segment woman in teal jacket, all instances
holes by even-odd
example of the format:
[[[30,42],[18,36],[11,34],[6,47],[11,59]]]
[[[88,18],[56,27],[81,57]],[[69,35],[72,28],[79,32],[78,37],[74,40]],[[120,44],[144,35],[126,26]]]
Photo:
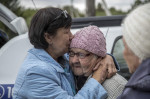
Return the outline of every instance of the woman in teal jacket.
[[[30,28],[29,31],[29,38],[30,42],[34,45],[34,48],[30,49],[21,67],[19,72],[15,83],[13,95],[13,99],[66,99],[70,99],[74,98],[79,99],[94,99],[94,97],[98,97],[99,99],[106,98],[107,95],[105,89],[101,86],[100,82],[107,76],[107,71],[106,73],[107,68],[104,68],[107,66],[103,66],[103,69],[98,69],[93,76],[83,87],[77,94],[75,88],[74,78],[69,66],[68,60],[65,53],[67,53],[69,48],[70,43],[73,36],[70,31],[71,24],[72,20],[70,16],[65,12],[67,11],[62,11],[61,9],[55,8],[43,8],[38,11],[34,16],[31,22]],[[111,68],[113,69],[111,70],[115,72],[115,69]]]

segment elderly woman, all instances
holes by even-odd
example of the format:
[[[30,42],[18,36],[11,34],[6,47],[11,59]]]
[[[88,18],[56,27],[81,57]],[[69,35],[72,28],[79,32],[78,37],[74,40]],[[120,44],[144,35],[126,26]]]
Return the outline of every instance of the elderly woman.
[[[72,20],[70,16],[64,11],[60,9],[56,8],[48,7],[50,8],[45,8],[41,9],[33,16],[30,27],[29,32],[29,38],[30,42],[34,45],[34,48],[30,49],[21,67],[16,80],[13,92],[13,99],[66,99],[70,99],[74,98],[79,99],[93,99],[93,97],[104,98],[106,97],[106,93],[105,89],[101,86],[100,82],[102,78],[108,76],[106,75],[108,74],[104,72],[108,69],[107,68],[103,68],[103,70],[98,69],[95,73],[94,77],[90,79],[80,92],[76,93],[75,86],[74,78],[71,69],[70,69],[68,60],[65,53],[67,53],[70,45],[71,40],[73,36],[70,31],[71,24]],[[110,58],[106,59],[106,60],[110,61]]]
[[[131,12],[125,19],[123,25],[124,34],[123,35],[123,40],[125,48],[124,51],[124,57],[128,65],[130,73],[133,73],[131,77],[126,85],[124,90],[122,94],[118,99],[150,99],[150,3],[140,6]]]
[[[85,82],[87,83],[90,78],[95,76],[93,74],[92,76],[93,70],[93,68],[95,68],[94,62],[95,64],[97,60],[102,60],[106,55],[106,41],[103,34],[97,26],[87,26],[89,27],[85,27],[79,31],[75,34],[70,45],[70,49],[71,47],[69,54],[70,58],[69,59],[70,66],[72,67],[72,72],[73,70],[74,75],[76,75],[77,88],[79,88],[76,90],[82,90],[81,88]],[[101,84],[103,81],[105,82],[101,85],[107,90],[108,94],[108,95],[107,99],[116,99],[122,92],[127,81],[121,76],[118,74],[117,74],[113,76],[113,77],[104,81],[104,79],[106,78],[102,79]],[[97,97],[93,98],[96,99],[100,99]]]

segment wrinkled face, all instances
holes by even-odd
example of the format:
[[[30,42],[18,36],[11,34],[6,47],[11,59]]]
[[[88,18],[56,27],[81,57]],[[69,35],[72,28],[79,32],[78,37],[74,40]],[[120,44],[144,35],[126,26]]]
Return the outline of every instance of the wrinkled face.
[[[69,63],[73,72],[76,76],[82,76],[80,75],[89,76],[92,72],[94,67],[97,60],[97,57],[93,54],[87,51],[81,49],[75,48],[71,48],[69,54],[70,58],[69,56]],[[70,54],[74,53],[76,54],[74,56]]]
[[[127,63],[130,73],[134,73],[136,69],[139,65],[140,63],[139,59],[128,47],[124,39],[123,38],[124,48],[125,46],[124,50],[123,55],[124,53],[124,57]]]
[[[71,40],[73,37],[72,33],[70,32],[70,28],[65,29],[67,28],[61,28],[57,30],[57,34],[54,36],[50,36],[50,38],[46,41],[49,42],[51,50],[53,53],[58,54],[58,56],[60,56],[66,53],[66,51],[67,53],[70,45]]]

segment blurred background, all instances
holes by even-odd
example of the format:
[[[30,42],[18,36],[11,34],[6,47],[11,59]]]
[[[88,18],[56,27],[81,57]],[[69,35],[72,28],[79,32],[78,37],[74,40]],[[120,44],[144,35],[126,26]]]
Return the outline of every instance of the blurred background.
[[[99,16],[103,16],[120,15],[125,15],[135,8],[137,6],[145,3],[150,2],[150,0],[0,0],[0,2],[8,8],[18,16],[19,16],[23,17],[26,21],[28,26],[29,27],[32,16],[36,13],[37,10],[41,8],[50,6],[55,7],[57,7],[68,11],[69,14],[74,18],[82,17]],[[6,32],[9,38],[10,39],[17,35],[19,34],[11,33],[12,31],[7,28],[2,22],[0,22],[0,26],[1,30]]]

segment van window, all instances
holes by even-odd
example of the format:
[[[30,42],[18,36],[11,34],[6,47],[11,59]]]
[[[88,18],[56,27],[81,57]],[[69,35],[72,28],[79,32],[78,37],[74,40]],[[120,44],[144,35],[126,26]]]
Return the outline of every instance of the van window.
[[[18,35],[19,34],[15,33],[11,30],[4,24],[0,21],[0,48],[9,40]]]
[[[111,53],[116,59],[120,67],[120,71],[118,73],[124,77],[125,77],[128,81],[131,75],[129,72],[128,66],[127,65],[123,56],[124,44],[123,46],[122,36],[118,36],[120,37],[117,37],[113,45],[113,48]]]

